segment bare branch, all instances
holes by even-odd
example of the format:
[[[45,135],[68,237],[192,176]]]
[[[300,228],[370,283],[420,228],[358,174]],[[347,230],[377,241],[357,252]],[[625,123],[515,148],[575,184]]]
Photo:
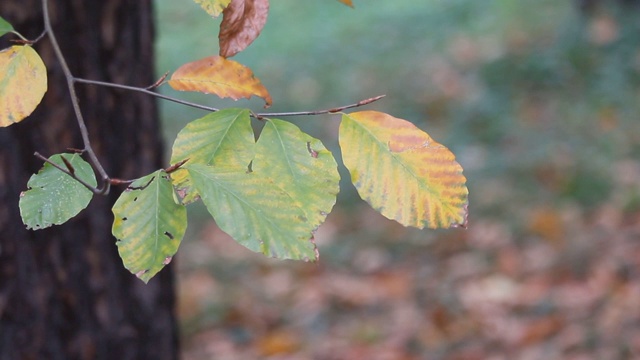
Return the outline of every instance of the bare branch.
[[[184,105],[196,108],[203,110],[214,112],[219,111],[219,109],[198,104],[182,100],[172,97],[148,90],[144,88],[99,81],[79,78],[75,78],[75,81],[79,83],[115,88],[119,89],[132,91],[139,92],[159,98],[163,99]]]
[[[363,106],[372,103],[381,99],[387,95],[380,95],[378,96],[362,100],[357,103],[334,108],[324,110],[310,111],[290,112],[268,113],[260,113],[254,114],[256,118],[260,119],[265,117],[286,116],[292,116],[315,115],[319,115],[335,113],[340,112],[347,109],[352,108]]]
[[[75,79],[71,72],[59,46],[57,39],[51,25],[50,15],[48,5],[48,0],[42,0],[42,4],[45,30],[48,34],[53,48],[57,58],[61,66],[67,82],[72,104],[77,121],[83,141],[84,146],[90,161],[95,170],[100,174],[102,182],[102,186],[97,193],[108,194],[110,187],[109,177],[96,155],[91,146],[87,128],[80,109],[74,83]]]

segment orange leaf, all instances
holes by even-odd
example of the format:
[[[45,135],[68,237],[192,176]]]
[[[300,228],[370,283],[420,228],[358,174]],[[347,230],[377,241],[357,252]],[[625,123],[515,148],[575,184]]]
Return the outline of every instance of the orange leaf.
[[[265,107],[269,107],[272,103],[271,97],[268,91],[254,75],[250,69],[237,62],[218,56],[212,56],[188,63],[183,65],[173,74],[168,82],[173,89],[181,91],[194,91],[209,94],[214,94],[222,98],[229,97],[235,100],[242,98],[249,98],[254,95],[263,98],[266,104]]]
[[[354,7],[352,1],[353,0],[337,0],[344,4],[353,8]]]
[[[433,140],[430,136],[408,121],[396,118],[384,113],[372,111],[363,111],[343,115],[339,138],[344,163],[351,173],[351,179],[362,198],[383,215],[406,226],[437,228],[445,228],[455,226],[466,226],[468,195],[462,168],[455,160],[454,156],[447,148]]]
[[[269,0],[232,0],[228,7],[223,10],[223,19],[220,26],[219,38],[220,50],[220,55],[227,58],[231,57],[245,49],[249,45],[258,37],[266,22],[269,9]]]

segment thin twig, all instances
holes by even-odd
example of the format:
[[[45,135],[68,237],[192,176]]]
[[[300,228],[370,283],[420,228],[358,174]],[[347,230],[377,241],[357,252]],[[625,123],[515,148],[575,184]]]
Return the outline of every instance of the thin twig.
[[[79,78],[75,78],[76,82],[85,84],[101,86],[114,88],[132,91],[139,92],[184,105],[208,111],[213,112],[219,111],[219,109],[212,107],[202,105],[182,100],[155,92],[148,90],[144,88],[99,81]]]
[[[155,82],[151,85],[145,88],[147,90],[152,90],[156,88],[157,88],[163,84],[169,73],[169,71],[167,71]]]
[[[74,78],[75,82],[92,85],[108,87],[131,91],[139,92],[159,98],[187,106],[203,110],[214,112],[218,111],[220,109],[190,102],[148,90],[149,88],[153,88],[155,84],[148,88],[143,88],[100,81],[80,78]],[[267,113],[251,113],[251,116],[259,120],[266,117],[287,116],[321,115],[335,113],[351,108],[363,106],[379,100],[385,97],[387,95],[380,95],[378,96],[362,100],[356,103],[329,109],[311,111],[289,112]]]
[[[10,41],[14,43],[25,45],[32,45],[36,43],[42,39],[47,33],[46,28],[37,38],[33,40],[29,40],[27,39],[19,33],[15,31],[11,31],[11,32],[19,37],[19,39],[11,40]]]
[[[11,30],[13,31],[9,31],[20,38],[20,40],[15,40],[15,42],[25,43],[29,43],[29,40],[21,34],[18,32],[14,30]]]
[[[314,115],[318,115],[335,113],[340,112],[347,109],[352,108],[363,106],[372,103],[381,99],[387,95],[380,95],[378,96],[362,100],[357,103],[352,104],[334,108],[324,110],[310,111],[290,112],[268,113],[258,113],[254,115],[258,118],[281,116],[293,116]]]
[[[57,169],[71,177],[87,188],[89,190],[95,194],[102,194],[102,189],[97,188],[86,182],[80,178],[73,172],[53,162],[39,153],[40,152],[35,152],[34,155],[45,162],[51,165]],[[67,162],[63,157],[63,161],[65,161],[65,165]]]
[[[46,31],[49,35],[53,49],[59,62],[65,76],[71,99],[72,104],[82,138],[85,149],[91,163],[96,170],[100,174],[102,181],[102,185],[98,190],[97,194],[107,194],[110,189],[109,177],[96,155],[91,146],[88,131],[79,106],[78,99],[75,89],[74,78],[58,43],[51,25],[50,15],[48,7],[48,0],[42,0],[42,4],[45,27]]]

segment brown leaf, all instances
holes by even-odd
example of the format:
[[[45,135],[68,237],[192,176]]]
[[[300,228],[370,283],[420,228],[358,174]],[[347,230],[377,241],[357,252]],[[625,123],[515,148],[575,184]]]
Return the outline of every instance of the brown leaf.
[[[245,49],[249,45],[258,37],[266,22],[269,8],[269,0],[232,0],[228,7],[223,12],[223,19],[220,27],[219,38],[220,50],[219,54],[226,58],[231,57]]]
[[[254,95],[263,98],[266,103],[265,107],[271,106],[272,101],[271,96],[267,90],[249,68],[237,62],[218,56],[212,56],[192,62],[183,65],[177,70],[173,74],[168,82],[173,89],[181,91],[195,91],[210,94],[215,94],[222,98],[227,97],[237,100],[240,98],[249,98]]]

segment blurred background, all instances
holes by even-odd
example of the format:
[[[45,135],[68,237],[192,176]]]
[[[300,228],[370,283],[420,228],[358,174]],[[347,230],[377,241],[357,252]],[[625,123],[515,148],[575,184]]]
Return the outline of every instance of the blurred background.
[[[349,104],[384,93],[388,97],[367,107],[409,120],[454,151],[464,168],[470,191],[470,213],[468,230],[422,231],[405,228],[383,218],[362,202],[349,182],[343,182],[336,207],[316,236],[321,256],[318,264],[271,260],[238,246],[219,230],[201,205],[189,206],[190,228],[177,257],[183,359],[640,359],[640,28],[640,10],[631,1],[485,0],[449,0],[355,1],[355,10],[334,1],[272,0],[268,24],[254,44],[233,59],[249,66],[271,92],[274,100],[273,111],[315,110]],[[217,20],[213,20],[192,1],[157,1],[157,74],[172,71],[184,63],[217,53]],[[338,116],[287,118],[325,143],[339,159],[337,141]],[[162,102],[167,153],[177,133],[187,122],[205,115],[201,111]],[[177,93],[166,87],[165,93],[212,106],[238,106],[261,110],[260,100],[232,102],[205,95]]]

